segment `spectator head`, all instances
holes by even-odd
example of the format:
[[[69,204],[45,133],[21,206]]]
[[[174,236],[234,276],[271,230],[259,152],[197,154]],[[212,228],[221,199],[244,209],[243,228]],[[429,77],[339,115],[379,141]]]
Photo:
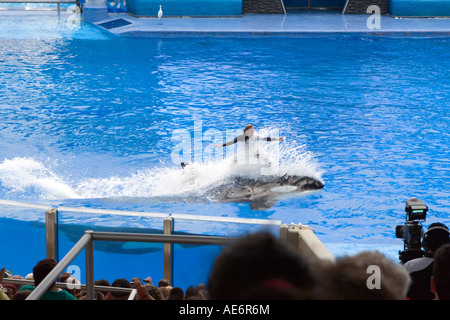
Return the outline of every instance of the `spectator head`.
[[[13,275],[9,278],[11,279],[15,279],[20,280],[25,279],[20,275]],[[24,285],[20,284],[14,284],[14,285],[17,289],[18,290]]]
[[[401,266],[387,259],[381,253],[368,251],[352,256],[337,258],[335,262],[321,265],[321,299],[329,300],[404,300],[410,283],[409,274]]]
[[[164,300],[164,296],[160,288],[156,286],[147,284],[147,285],[144,286],[147,288],[148,294],[156,300]]]
[[[67,281],[67,279],[71,277],[71,273],[65,272],[66,273],[62,273],[60,276],[59,281],[63,283]]]
[[[449,231],[447,226],[441,223],[432,223],[427,230],[424,235],[423,242],[423,246],[425,250],[432,254],[441,246],[449,243],[450,238],[449,237]]]
[[[168,300],[184,300],[184,292],[182,288],[178,287],[174,287],[170,290],[167,301]]]
[[[278,284],[282,283],[296,290],[311,292],[315,290],[316,281],[310,262],[291,247],[269,233],[259,232],[242,237],[221,252],[215,262],[209,278],[208,289],[211,299],[251,299],[258,288],[268,288],[272,290],[283,290]],[[242,288],[247,288],[244,292]]]
[[[158,284],[158,287],[170,286],[170,281],[167,279],[164,278],[160,280]]]
[[[185,296],[185,300],[191,299],[199,299],[199,290],[194,286],[190,286],[186,289]]]
[[[436,299],[443,300],[450,300],[450,244],[447,244],[440,247],[436,252],[434,256],[433,268],[433,272],[431,280],[431,290],[435,295]]]
[[[107,300],[127,300],[130,294],[130,292],[126,291],[128,292],[108,292],[108,293],[106,297]],[[125,279],[121,278],[122,279],[116,279],[111,285],[111,287],[126,288],[127,288],[131,289],[131,285],[129,281]]]
[[[41,283],[44,279],[53,269],[57,264],[57,263],[54,259],[50,258],[46,258],[38,262],[33,269],[33,273],[34,283],[36,287]],[[56,279],[55,282],[56,284]]]
[[[94,285],[96,286],[100,286],[107,287],[111,286],[111,285],[108,280],[103,279],[99,279],[99,280],[94,281]],[[106,296],[108,292],[107,290],[100,289],[96,289],[96,291],[101,293]]]
[[[392,284],[391,288],[397,299],[401,300],[405,299],[411,282],[410,274],[400,265],[396,262],[386,257],[385,255],[378,251],[364,251],[353,255],[355,256],[348,258],[355,260],[355,264],[360,266],[366,273],[368,278],[371,273],[366,272],[370,266],[375,266],[379,268],[380,274],[389,284]]]
[[[99,280],[94,281],[94,284],[100,286],[110,286],[110,284],[108,280],[103,279],[99,279]]]
[[[202,300],[209,300],[209,294],[207,288],[207,286],[203,283],[201,283],[197,285],[197,288],[199,292],[199,299]]]

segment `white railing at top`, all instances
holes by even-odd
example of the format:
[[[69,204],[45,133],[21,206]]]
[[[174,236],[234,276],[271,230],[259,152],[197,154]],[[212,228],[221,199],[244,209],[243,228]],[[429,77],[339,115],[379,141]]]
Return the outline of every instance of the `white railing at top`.
[[[0,3],[20,3],[47,4],[57,4],[57,12],[60,13],[60,5],[63,4],[75,4],[79,7],[81,7],[80,0],[0,0]]]
[[[13,206],[36,209],[47,211],[52,209],[56,209],[60,212],[71,212],[97,214],[140,217],[157,218],[164,219],[170,217],[176,220],[179,219],[197,221],[224,222],[223,223],[251,224],[258,225],[269,225],[280,226],[283,222],[280,220],[258,219],[215,216],[196,215],[184,214],[177,214],[154,212],[149,212],[129,211],[123,210],[101,209],[82,207],[68,207],[64,206],[54,207],[50,205],[35,204],[8,200],[4,200],[0,199],[0,205]]]

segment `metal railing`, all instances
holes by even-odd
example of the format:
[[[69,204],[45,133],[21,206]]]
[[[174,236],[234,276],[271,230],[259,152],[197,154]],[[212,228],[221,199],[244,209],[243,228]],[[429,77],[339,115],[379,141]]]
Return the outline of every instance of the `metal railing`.
[[[54,284],[59,276],[81,252],[84,248],[86,257],[86,283],[85,287],[87,300],[94,300],[95,293],[94,288],[94,254],[93,245],[94,241],[122,241],[145,242],[172,244],[176,243],[180,244],[209,245],[228,245],[237,239],[233,237],[204,236],[188,235],[145,234],[129,233],[99,232],[87,230],[81,238],[69,252],[31,293],[25,300],[37,300]],[[310,259],[328,259],[333,260],[332,256],[319,240],[314,235],[313,230],[306,226],[290,225],[282,225],[280,229],[280,237],[287,242],[291,244],[304,254],[304,256]],[[132,297],[130,294],[130,299],[135,299],[136,291]]]
[[[213,245],[227,245],[235,239],[231,237],[204,236],[184,235],[146,234],[128,233],[100,232],[95,232],[91,230],[87,230],[81,238],[59,263],[52,270],[44,279],[31,293],[25,300],[37,300],[53,285],[59,276],[81,252],[85,248],[86,262],[86,296],[87,300],[93,300],[95,295],[94,288],[94,258],[93,241],[126,241],[139,242],[166,243]]]
[[[213,216],[162,213],[158,212],[146,212],[102,209],[70,207],[60,206],[56,208],[46,205],[34,204],[0,199],[0,205],[13,206],[40,210],[45,211],[46,237],[46,254],[48,258],[52,258],[58,261],[58,246],[59,212],[73,212],[85,214],[90,214],[124,216],[130,216],[140,218],[154,218],[162,220],[161,230],[167,235],[174,233],[174,225],[176,220],[182,220],[241,224],[265,226],[270,226],[281,227],[282,220],[275,220],[231,217]],[[172,282],[172,269],[173,261],[172,256],[173,246],[168,243],[163,244],[164,262],[164,277],[168,279]]]
[[[198,221],[209,221],[258,225],[275,226],[279,227],[280,239],[293,245],[298,251],[302,251],[309,259],[334,259],[331,254],[315,235],[313,230],[307,226],[291,224],[291,225],[284,224],[279,220],[252,219],[212,216],[201,216],[197,215],[126,211],[84,208],[61,207],[55,208],[48,206],[5,200],[0,200],[0,205],[15,206],[44,210],[46,218],[46,234],[47,256],[54,259],[57,255],[58,229],[58,210],[82,213],[117,215],[156,218],[163,219],[163,234],[134,233],[100,232],[88,230],[57,265],[26,299],[30,300],[39,299],[54,283],[75,258],[85,249],[86,259],[86,283],[84,287],[89,300],[94,300],[94,252],[93,245],[94,241],[121,241],[163,243],[163,274],[172,284],[173,260],[173,244],[216,245],[228,245],[237,238],[231,237],[186,234],[186,235],[173,234],[175,219]]]
[[[176,214],[153,212],[128,211],[103,209],[67,207],[62,206],[55,208],[48,205],[36,204],[0,199],[0,205],[11,206],[41,210],[45,212],[46,253],[47,257],[58,260],[58,246],[59,212],[72,212],[81,213],[84,215],[88,214],[103,215],[128,216],[140,218],[154,218],[162,220],[161,228],[163,235],[172,235],[174,231],[175,220],[180,220],[197,221],[214,222],[265,226],[274,226],[279,228],[281,225],[281,220],[274,220],[230,217],[181,214]],[[173,242],[163,242],[163,277],[173,283],[173,267],[174,263],[173,258]],[[209,235],[206,239],[213,239]],[[132,234],[128,234],[129,236],[133,239]],[[154,234],[155,238],[160,234]],[[110,240],[114,242],[120,240]],[[128,242],[134,240],[124,240]]]
[[[57,12],[60,13],[60,5],[63,4],[71,4],[71,3],[75,4],[79,7],[81,8],[81,5],[80,0],[0,0],[0,3],[30,3],[49,4],[57,4]]]

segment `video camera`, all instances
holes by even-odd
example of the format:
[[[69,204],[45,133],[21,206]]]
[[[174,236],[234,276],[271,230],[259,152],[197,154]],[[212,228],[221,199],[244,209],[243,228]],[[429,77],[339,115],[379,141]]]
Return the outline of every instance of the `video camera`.
[[[397,238],[402,238],[404,242],[404,250],[399,252],[399,258],[402,263],[406,263],[407,261],[425,256],[425,252],[422,248],[422,239],[423,235],[422,226],[418,221],[425,221],[428,208],[423,201],[422,201],[414,197],[406,201],[405,209],[406,215],[406,223],[403,225],[397,225],[395,231]]]

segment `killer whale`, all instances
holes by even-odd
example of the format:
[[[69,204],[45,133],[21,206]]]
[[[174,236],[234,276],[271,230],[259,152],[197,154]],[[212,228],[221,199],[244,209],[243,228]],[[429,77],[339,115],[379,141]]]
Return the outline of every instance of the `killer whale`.
[[[310,177],[305,177],[284,175],[280,177],[276,176],[262,176],[257,179],[240,177],[235,177],[232,181],[214,188],[208,191],[208,195],[219,202],[226,202],[249,203],[252,210],[265,210],[269,209],[277,203],[279,197],[283,195],[322,189],[325,185],[320,181]]]
[[[261,175],[255,178],[239,176],[235,176],[211,188],[204,193],[207,198],[220,203],[228,202],[241,203],[249,203],[251,210],[267,210],[274,206],[277,202],[280,196],[288,194],[296,194],[307,191],[319,190],[324,188],[324,183],[317,179],[311,177],[291,175],[286,174],[281,176],[271,175]],[[189,164],[181,163],[183,170]]]

